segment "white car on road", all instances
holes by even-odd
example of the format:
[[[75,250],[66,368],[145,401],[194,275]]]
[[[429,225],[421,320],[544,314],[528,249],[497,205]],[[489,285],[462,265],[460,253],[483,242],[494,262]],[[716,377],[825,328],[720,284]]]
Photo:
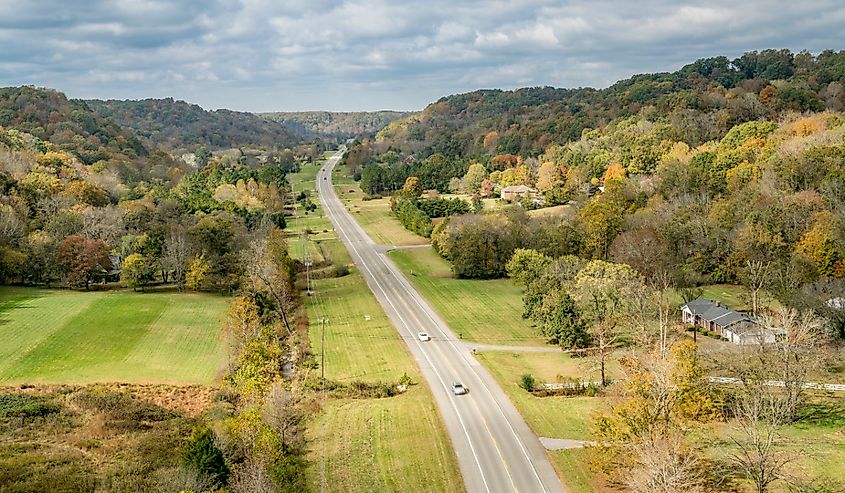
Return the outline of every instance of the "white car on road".
[[[423,342],[430,341],[431,339],[431,337],[425,332],[418,332],[418,339]]]
[[[462,385],[461,383],[455,382],[454,382],[451,387],[454,395],[462,395],[467,393],[468,392],[467,388]]]

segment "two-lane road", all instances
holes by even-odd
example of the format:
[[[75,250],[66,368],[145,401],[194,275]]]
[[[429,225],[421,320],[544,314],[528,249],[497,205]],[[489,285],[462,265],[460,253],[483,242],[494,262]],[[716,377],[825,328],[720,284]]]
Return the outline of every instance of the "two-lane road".
[[[435,397],[456,453],[466,487],[469,492],[563,492],[562,487],[546,455],[544,448],[489,373],[476,360],[456,338],[454,334],[386,256],[381,253],[338,198],[332,185],[331,172],[344,153],[343,148],[328,160],[317,176],[317,190],[324,209],[367,283],[416,359]],[[452,382],[460,382],[469,389],[469,394],[456,396],[451,391]],[[433,340],[424,342],[418,340],[417,332],[427,332]]]

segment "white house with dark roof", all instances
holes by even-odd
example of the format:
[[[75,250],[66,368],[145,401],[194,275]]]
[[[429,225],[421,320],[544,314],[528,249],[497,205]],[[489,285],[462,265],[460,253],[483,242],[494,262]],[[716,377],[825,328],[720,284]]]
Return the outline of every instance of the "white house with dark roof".
[[[760,325],[754,318],[731,309],[727,306],[716,301],[699,298],[681,306],[681,310],[683,323],[695,326],[713,332],[735,344],[743,345],[764,343],[768,344],[776,342],[776,333]]]

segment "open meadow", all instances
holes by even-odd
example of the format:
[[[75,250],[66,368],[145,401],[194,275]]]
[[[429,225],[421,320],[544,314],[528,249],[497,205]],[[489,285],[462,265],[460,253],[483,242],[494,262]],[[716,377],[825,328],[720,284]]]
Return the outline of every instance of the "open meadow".
[[[137,293],[130,291],[83,292],[11,287],[0,287],[0,336],[4,342],[0,346],[0,384],[47,383],[81,384],[99,382],[195,384],[213,384],[225,361],[226,344],[221,335],[220,322],[227,307],[228,299],[218,295],[166,292]]]

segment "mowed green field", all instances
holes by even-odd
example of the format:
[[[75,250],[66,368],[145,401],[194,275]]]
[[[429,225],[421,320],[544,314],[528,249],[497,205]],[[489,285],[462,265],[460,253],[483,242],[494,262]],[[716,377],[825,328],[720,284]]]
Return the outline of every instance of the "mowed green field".
[[[314,164],[303,165],[297,173],[288,174],[287,177],[293,192],[298,193],[302,191],[309,191],[311,201],[317,205],[316,211],[306,212],[298,202],[294,211],[294,215],[286,218],[286,232],[295,234],[307,230],[317,233],[332,231],[332,227],[321,206],[316,191],[316,180],[319,169],[323,161],[318,161]],[[295,255],[295,249],[290,252]]]
[[[227,307],[228,299],[217,295],[174,293],[137,293],[130,291],[86,292],[9,287],[0,287],[0,376],[0,384],[43,383],[79,384],[101,382],[194,384],[210,384],[214,382],[225,361],[226,346],[220,332],[220,322]]]
[[[519,387],[519,381],[522,374],[530,373],[534,375],[538,383],[555,382],[558,374],[565,377],[587,379],[580,374],[581,362],[563,362],[564,358],[569,359],[568,355],[560,353],[545,353],[498,351],[482,351],[476,356],[491,373],[510,398],[530,427],[538,436],[584,440],[590,438],[590,421],[593,411],[603,406],[603,398],[585,397],[536,397]],[[549,364],[552,359],[561,361],[559,368],[555,369]],[[614,364],[610,375],[618,373],[618,365]]]
[[[314,295],[306,298],[312,348],[315,354],[321,355],[321,331],[319,320],[325,318],[325,342],[326,361],[325,374],[327,378],[341,381],[362,380],[370,382],[381,381],[397,381],[405,372],[417,381],[419,376],[416,366],[402,339],[393,327],[375,298],[369,290],[362,276],[354,268],[352,274],[338,278],[319,279],[314,281]]]
[[[450,441],[444,431],[440,416],[426,387],[422,384],[411,387],[409,391],[397,397],[380,399],[330,400],[323,405],[323,412],[309,425],[309,441],[312,451],[308,473],[311,482],[317,491],[324,476],[326,480],[326,492],[460,492],[465,490]]]
[[[455,279],[452,275],[448,262],[437,255],[432,247],[390,251],[389,256],[444,320],[454,332],[462,334],[464,339],[489,344],[539,346],[546,345],[545,340],[531,324],[521,316],[523,310],[521,289],[508,279],[478,280]]]

